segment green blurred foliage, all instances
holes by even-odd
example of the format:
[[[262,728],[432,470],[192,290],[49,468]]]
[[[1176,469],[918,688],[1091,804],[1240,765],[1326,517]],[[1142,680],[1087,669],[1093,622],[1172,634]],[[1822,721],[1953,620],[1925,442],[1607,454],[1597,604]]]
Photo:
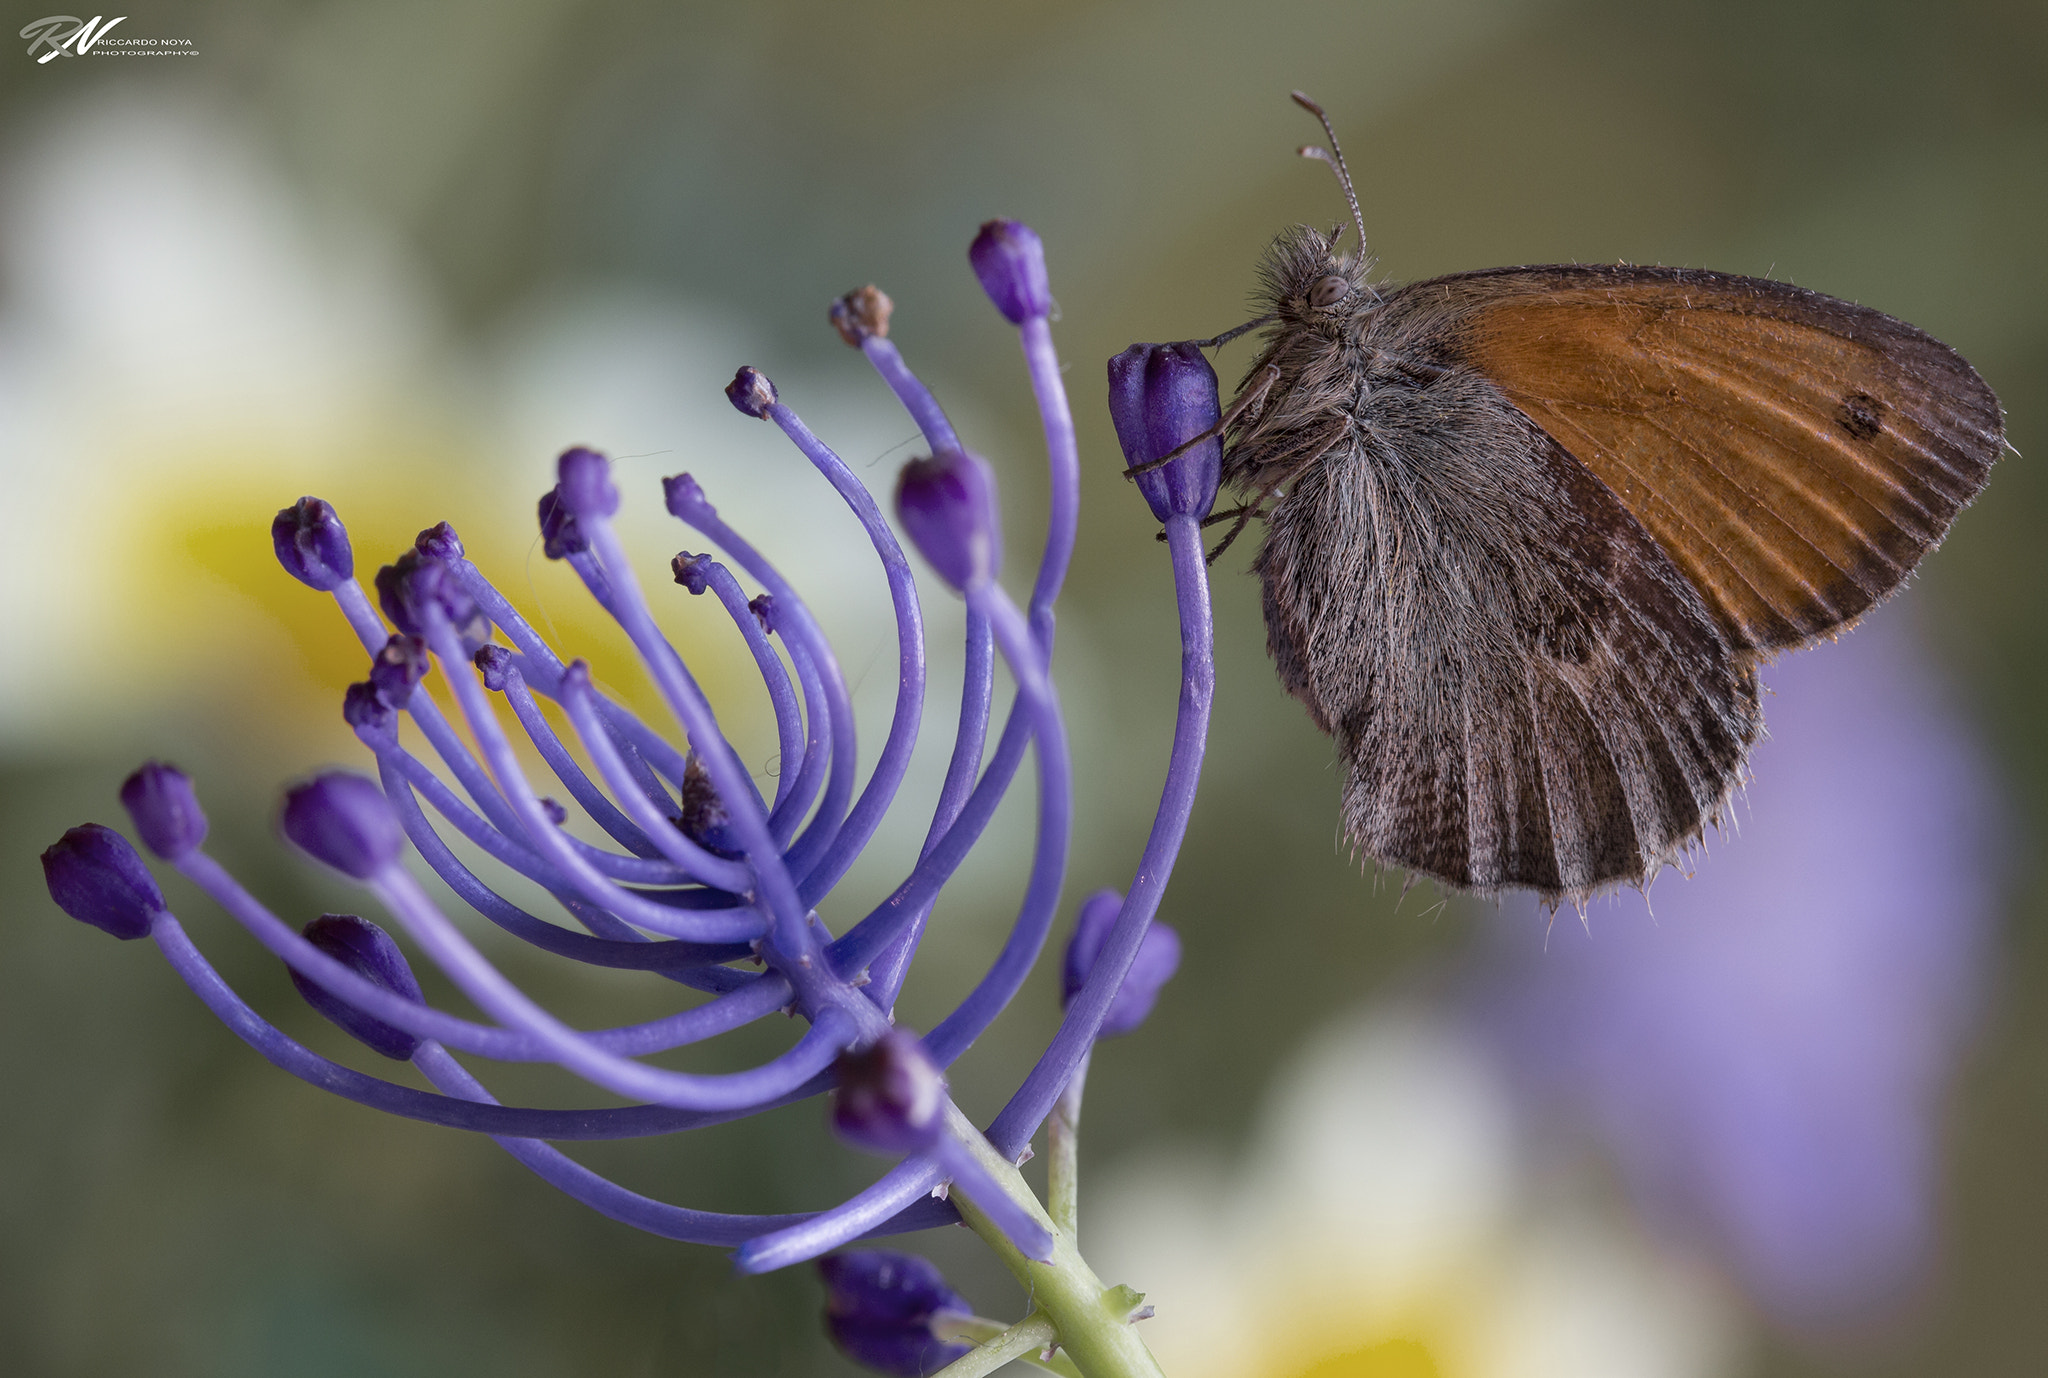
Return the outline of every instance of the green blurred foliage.
[[[1302,86],[1327,103],[1355,167],[1375,252],[1396,279],[1510,262],[1628,259],[1772,274],[1905,316],[1961,349],[2001,394],[2017,451],[1920,580],[1941,649],[2006,774],[2018,866],[1994,1006],[1954,1100],[1948,1256],[1922,1314],[1882,1351],[1820,1354],[1765,1335],[1757,1374],[2027,1372],[2048,1352],[2048,1185],[2048,890],[2038,856],[2048,764],[2039,693],[2048,665],[2048,491],[2032,458],[2048,446],[2048,272],[2035,238],[2048,210],[2048,10],[2037,3],[1318,4],[756,5],[334,2],[160,5],[130,25],[193,37],[202,56],[179,64],[1,62],[0,125],[13,155],[116,87],[208,104],[243,126],[304,196],[383,222],[418,261],[459,342],[483,348],[524,305],[552,293],[617,288],[747,319],[767,366],[860,370],[822,325],[826,302],[871,280],[898,300],[896,339],[950,406],[978,415],[1005,481],[1014,571],[1042,523],[1034,422],[1012,336],[985,307],[962,259],[976,222],[997,213],[1029,220],[1046,239],[1087,467],[1081,542],[1060,624],[1083,800],[1074,890],[1128,882],[1164,759],[1178,651],[1163,553],[1118,468],[1100,398],[1101,362],[1133,340],[1210,335],[1241,320],[1258,253],[1279,226],[1341,213],[1326,174],[1290,156],[1315,131],[1285,95]],[[275,1074],[213,1022],[150,954],[64,923],[43,897],[33,853],[79,819],[114,819],[113,787],[141,749],[180,759],[207,788],[223,857],[287,915],[347,901],[272,841],[266,814],[277,763],[199,696],[106,730],[102,749],[0,761],[7,908],[0,974],[0,1322],[13,1372],[38,1375],[836,1373],[808,1272],[736,1281],[720,1254],[640,1237],[550,1194],[486,1144],[360,1111]],[[1186,968],[1142,1037],[1104,1050],[1090,1086],[1088,1154],[1107,1158],[1153,1135],[1240,1134],[1263,1079],[1321,1018],[1377,990],[1424,981],[1469,931],[1462,908],[1360,871],[1337,839],[1331,748],[1273,682],[1243,554],[1218,565],[1219,708],[1204,795],[1164,913],[1188,938]],[[801,1108],[709,1136],[578,1153],[653,1194],[737,1210],[821,1205],[870,1176]],[[1051,1033],[1054,989],[1043,972],[957,1077],[969,1112],[986,1116]],[[340,1039],[292,1001],[280,970],[181,889],[176,906],[231,979],[296,1035],[339,1057]],[[1008,902],[991,882],[936,939],[904,1017],[928,1026],[981,955]],[[957,1231],[925,1243],[990,1314],[1018,1301]],[[514,971],[583,1019],[633,997],[515,963]],[[492,457],[520,490],[544,487],[546,454]],[[579,1097],[574,1087],[509,1076],[502,1093]]]

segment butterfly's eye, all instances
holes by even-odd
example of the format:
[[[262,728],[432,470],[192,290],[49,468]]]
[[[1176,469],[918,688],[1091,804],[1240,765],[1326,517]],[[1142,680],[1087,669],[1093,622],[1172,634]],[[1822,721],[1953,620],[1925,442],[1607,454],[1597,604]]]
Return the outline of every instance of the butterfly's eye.
[[[1307,300],[1312,308],[1321,309],[1331,306],[1343,299],[1351,293],[1352,287],[1348,279],[1340,275],[1332,274],[1319,279],[1312,285]]]

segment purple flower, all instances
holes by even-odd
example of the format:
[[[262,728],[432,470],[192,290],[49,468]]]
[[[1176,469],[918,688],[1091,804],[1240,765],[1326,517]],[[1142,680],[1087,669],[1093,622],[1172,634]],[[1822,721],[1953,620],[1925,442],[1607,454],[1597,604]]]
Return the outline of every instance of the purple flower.
[[[1021,324],[1030,319],[1047,317],[1053,308],[1042,243],[1034,231],[1020,222],[997,219],[984,223],[969,250],[970,262],[991,302],[1013,324]]]
[[[136,851],[120,834],[100,824],[86,824],[69,830],[40,856],[51,899],[71,917],[126,941],[149,936],[157,916],[165,912],[165,897]]]
[[[864,1049],[844,1051],[835,1066],[838,1088],[834,1097],[833,1126],[842,1138],[871,1151],[898,1154],[928,1149],[943,1131],[941,1109],[946,1090],[945,1079],[914,1036],[893,1028]]]
[[[205,962],[119,835],[75,829],[46,858],[53,895],[68,912],[128,937],[147,933],[201,999],[270,1061],[326,1089],[390,1112],[485,1133],[546,1181],[617,1220],[672,1238],[737,1247],[742,1271],[776,1269],[860,1239],[971,1217],[1028,1261],[1053,1258],[1053,1236],[1012,1168],[1103,1028],[1118,989],[1156,990],[1157,961],[1144,944],[1191,807],[1212,684],[1205,571],[1194,517],[1168,521],[1187,659],[1165,799],[1128,900],[1092,912],[1093,955],[1051,1046],[983,1136],[947,1097],[944,1073],[1006,1007],[1042,952],[1060,907],[1074,807],[1064,724],[1051,676],[1054,607],[1071,554],[1078,511],[1078,452],[1049,327],[1042,253],[1028,228],[996,223],[977,242],[974,264],[1019,332],[1048,447],[1052,514],[1029,597],[1020,608],[998,584],[995,484],[887,337],[888,298],[871,288],[843,297],[833,322],[892,388],[938,459],[914,464],[902,487],[905,529],[967,599],[966,684],[948,768],[918,861],[864,917],[834,909],[836,889],[898,798],[924,712],[926,637],[912,565],[872,495],[756,370],[741,370],[728,394],[742,413],[775,423],[843,499],[881,564],[897,623],[896,707],[884,740],[862,756],[845,674],[802,597],[684,473],[663,481],[664,504],[714,554],[677,555],[672,574],[751,658],[773,710],[783,769],[765,790],[721,731],[690,667],[664,635],[613,520],[621,499],[609,460],[587,447],[564,451],[538,513],[547,557],[565,561],[629,640],[675,721],[664,731],[605,695],[587,665],[552,648],[478,568],[445,522],[377,573],[375,604],[356,580],[341,519],[315,498],[280,513],[274,543],[288,572],[332,597],[371,663],[343,703],[376,777],[330,770],[288,791],[281,828],[292,844],[362,885],[396,922],[392,934],[355,917],[324,917],[302,932],[269,910],[204,851],[204,818],[189,780],[153,766],[124,795],[150,844],[288,966],[309,1001],[380,1054],[409,1059],[436,1089],[428,1092],[336,1064],[292,1041],[245,1005]],[[836,1120],[849,1138],[902,1159],[853,1199],[811,1214],[723,1214],[654,1201],[597,1176],[546,1141],[671,1133],[764,1111],[836,1088]],[[922,1040],[894,1028],[890,1015],[938,896],[983,833],[1028,756],[1036,774],[1035,852],[1013,926],[987,970]],[[685,998],[665,1017],[598,1030],[571,1028],[514,985],[439,907],[405,862],[407,849],[488,922],[550,954],[668,982]],[[565,1111],[501,1105],[460,1058],[553,1062],[631,1105]],[[801,1017],[785,1050],[755,1068],[720,1075],[673,1070],[651,1058],[784,1012]],[[427,957],[484,1017],[474,1020],[424,1003],[399,941]],[[560,910],[532,913],[450,847],[449,829]],[[996,653],[1007,662],[1016,695],[992,743]],[[527,752],[556,778],[543,791],[526,775]],[[562,798],[589,826],[571,832]],[[443,698],[416,688],[438,674]]]
[[[392,866],[403,851],[404,837],[390,804],[376,784],[365,777],[339,771],[324,774],[287,791],[280,823],[285,836],[316,859],[356,879],[369,879]]]
[[[1164,345],[1136,344],[1108,361],[1109,411],[1128,465],[1134,467],[1157,462],[1217,426],[1221,416],[1216,373],[1196,344],[1184,342]],[[1212,436],[1189,447],[1177,460],[1156,471],[1140,474],[1135,481],[1157,518],[1163,522],[1175,512],[1207,517],[1220,479],[1222,444],[1220,437]]]
[[[741,367],[724,391],[733,406],[744,415],[763,420],[767,419],[768,408],[778,400],[775,388],[766,375],[751,367]]]
[[[373,657],[368,682],[379,700],[393,709],[403,709],[410,699],[413,690],[427,672],[429,663],[424,644],[419,637],[393,633],[383,649]]]
[[[330,591],[354,576],[353,554],[345,529],[331,506],[318,498],[304,496],[294,506],[280,510],[272,524],[273,544],[277,558],[288,573],[318,591]]]
[[[1176,930],[1162,923],[1154,923],[1146,932],[1135,959],[1116,990],[1098,1032],[1098,1038],[1123,1035],[1135,1031],[1150,1014],[1164,986],[1178,970],[1182,945]],[[1063,961],[1063,1004],[1068,1003],[1083,989],[1123,905],[1123,896],[1115,890],[1102,890],[1083,900]]]
[[[326,914],[305,926],[303,936],[316,948],[355,970],[359,975],[414,1003],[425,1003],[419,985],[397,944],[379,927],[354,915]],[[296,969],[288,970],[295,988],[315,1009],[364,1044],[387,1057],[402,1061],[411,1059],[423,1039],[382,1022],[336,996]]]
[[[924,1378],[967,1353],[971,1346],[937,1336],[933,1322],[972,1316],[970,1306],[929,1262],[920,1257],[884,1250],[854,1250],[819,1259],[817,1265],[827,1287],[826,1326],[832,1340],[848,1357],[874,1370],[904,1378]]]
[[[174,767],[150,761],[129,776],[120,789],[120,797],[145,845],[160,857],[173,861],[203,844],[209,825],[188,777]]]
[[[897,517],[917,550],[956,591],[993,579],[1001,562],[1000,521],[996,506],[995,481],[985,461],[959,450],[910,461],[901,471],[896,494]]]
[[[1931,677],[1905,620],[1893,613],[1768,670],[1773,735],[1754,754],[1757,791],[1735,805],[1740,834],[1711,849],[1690,880],[1654,887],[1654,922],[1635,898],[1592,913],[1590,937],[1535,913],[1512,905],[1501,926],[1504,967],[1485,988],[1502,1052],[1519,1071],[1535,1104],[1584,1114],[1617,1158],[1640,1208],[1663,1229],[1718,1250],[1767,1308],[1790,1325],[1826,1329],[1879,1317],[1925,1275],[1933,1251],[1943,1090],[1978,1003],[1998,891],[1997,816],[1983,762]]]

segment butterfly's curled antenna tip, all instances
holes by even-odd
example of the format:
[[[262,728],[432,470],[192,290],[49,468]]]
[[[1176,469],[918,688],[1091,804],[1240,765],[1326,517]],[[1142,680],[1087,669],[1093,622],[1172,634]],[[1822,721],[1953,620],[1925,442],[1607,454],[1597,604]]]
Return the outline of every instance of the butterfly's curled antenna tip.
[[[1298,149],[1299,156],[1325,162],[1332,170],[1340,185],[1358,231],[1360,248],[1359,255],[1362,262],[1367,240],[1363,219],[1353,182],[1344,159],[1332,122],[1322,107],[1298,89],[1291,93],[1295,102],[1315,116],[1328,137],[1328,148],[1307,144]]]

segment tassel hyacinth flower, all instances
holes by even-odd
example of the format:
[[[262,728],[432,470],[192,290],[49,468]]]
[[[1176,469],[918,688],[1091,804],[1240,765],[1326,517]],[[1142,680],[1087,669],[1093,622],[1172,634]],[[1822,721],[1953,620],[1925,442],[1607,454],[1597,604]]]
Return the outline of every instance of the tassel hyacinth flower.
[[[750,367],[726,389],[737,411],[779,427],[843,499],[883,565],[896,619],[898,686],[890,727],[862,782],[847,680],[802,598],[685,473],[664,481],[666,509],[719,555],[681,552],[668,567],[682,591],[713,596],[745,642],[773,707],[783,768],[765,795],[725,737],[689,666],[655,625],[651,588],[612,523],[621,500],[607,459],[583,447],[564,452],[538,513],[546,555],[564,561],[629,638],[674,721],[668,730],[643,721],[600,690],[589,664],[557,653],[470,560],[452,527],[436,525],[363,588],[340,516],[311,496],[278,513],[273,544],[286,572],[333,600],[369,658],[366,677],[346,690],[343,713],[370,756],[370,773],[328,771],[287,791],[280,824],[291,843],[369,892],[397,933],[355,915],[321,915],[301,930],[274,913],[205,851],[207,821],[194,782],[167,764],[145,764],[120,790],[137,837],[276,955],[313,1006],[375,1052],[412,1064],[436,1090],[424,1090],[335,1063],[281,1033],[226,985],[169,909],[147,866],[120,833],[93,823],[73,830],[43,855],[51,895],[67,913],[122,938],[148,937],[201,1000],[263,1058],[325,1090],[390,1113],[485,1134],[546,1182],[617,1221],[675,1240],[730,1247],[742,1273],[815,1259],[848,1242],[965,1220],[1025,1283],[1034,1310],[1014,1327],[973,1319],[923,1263],[869,1251],[833,1263],[832,1330],[855,1356],[884,1367],[949,1360],[963,1378],[1021,1356],[1100,1378],[1158,1372],[1132,1328],[1140,1298],[1096,1279],[1075,1248],[1073,1139],[1084,1067],[1097,1036],[1135,1028],[1178,960],[1178,940],[1152,923],[1192,808],[1213,691],[1210,614],[1199,526],[1216,492],[1216,442],[1208,441],[1146,479],[1145,494],[1164,524],[1178,592],[1185,664],[1161,805],[1128,893],[1091,896],[1066,957],[1064,1018],[1050,1045],[984,1133],[949,1098],[944,1072],[1004,1010],[1042,953],[1060,906],[1074,806],[1064,724],[1052,679],[1054,608],[1074,545],[1080,479],[1074,430],[1051,337],[1043,247],[1027,226],[987,224],[969,257],[992,301],[1018,330],[1050,460],[1050,525],[1024,606],[1003,591],[996,484],[888,338],[890,301],[874,287],[847,294],[830,316],[905,406],[931,454],[904,467],[895,495],[899,527],[966,605],[964,690],[949,762],[918,859],[887,899],[842,927],[833,892],[897,800],[916,742],[926,683],[926,636],[909,559],[867,488]],[[781,1214],[721,1214],[650,1199],[581,1166],[552,1142],[661,1135],[719,1123],[822,1094],[841,1138],[899,1160],[865,1190],[829,1208]],[[894,1025],[892,1011],[941,891],[985,830],[1029,753],[1035,766],[1036,836],[1028,879],[1008,936],[979,982],[922,1038]],[[491,924],[551,955],[664,980],[700,996],[649,1022],[593,1030],[570,1027],[514,985],[453,923],[405,864],[408,849]],[[1112,368],[1112,410],[1131,465],[1153,460],[1215,420],[1215,377],[1191,392],[1170,346],[1159,368]],[[635,1105],[569,1111],[500,1104],[470,1066],[473,1059],[553,1063]],[[729,1032],[782,1010],[808,1025],[783,1053],[752,1069],[719,1075],[670,1070],[645,1059]],[[567,923],[523,909],[457,857],[447,829],[559,905]],[[487,1016],[476,1021],[426,1005],[399,935]],[[1051,1199],[1042,1207],[1015,1170],[1052,1114]],[[530,782],[495,699],[502,699],[555,781]],[[997,653],[1016,687],[992,746]],[[610,840],[599,846],[570,833],[563,797]],[[439,675],[468,738],[421,685]],[[903,1277],[937,1300],[905,1310]],[[540,708],[545,699],[575,731],[565,742]],[[924,1328],[933,1314],[958,1322],[944,1336]]]

